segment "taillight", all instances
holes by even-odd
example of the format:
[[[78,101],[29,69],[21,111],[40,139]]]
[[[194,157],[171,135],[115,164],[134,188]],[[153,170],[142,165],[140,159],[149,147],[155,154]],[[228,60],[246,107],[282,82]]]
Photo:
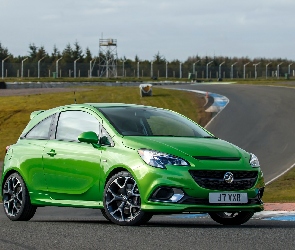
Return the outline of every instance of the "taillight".
[[[6,152],[4,153],[7,153],[10,147],[10,145],[8,146],[6,146]]]

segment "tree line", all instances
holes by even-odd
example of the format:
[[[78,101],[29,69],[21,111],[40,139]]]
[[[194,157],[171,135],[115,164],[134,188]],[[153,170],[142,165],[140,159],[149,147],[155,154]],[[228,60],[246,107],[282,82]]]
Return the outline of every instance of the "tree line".
[[[141,60],[137,54],[134,59],[123,57],[115,58],[116,64],[117,76],[134,77],[142,77],[165,78],[166,76],[170,78],[186,78],[195,73],[195,78],[235,78],[274,77],[283,76],[287,73],[293,75],[294,70],[292,69],[293,61],[291,60],[279,58],[257,58],[251,59],[248,57],[239,57],[209,56],[202,57],[198,55],[190,56],[184,61],[175,59],[168,62],[164,56],[157,52],[154,56],[153,61],[142,59]],[[48,53],[43,46],[38,47],[33,43],[29,45],[28,54],[24,56],[19,55],[17,56],[11,54],[8,48],[4,46],[0,43],[0,61],[5,60],[5,76],[12,77],[20,76],[20,71],[24,70],[24,77],[37,77],[37,66],[38,62],[42,61],[40,68],[40,75],[43,77],[52,77],[51,73],[56,72],[56,61],[60,59],[59,66],[60,76],[69,77],[74,77],[73,61],[77,62],[76,75],[82,77],[88,77],[91,70],[91,76],[100,76],[101,68],[99,64],[99,58],[104,55],[93,56],[89,48],[83,50],[79,43],[75,41],[72,46],[69,42],[61,52],[54,44],[52,53]],[[20,69],[20,65],[25,59],[24,69]],[[91,68],[90,63],[95,60]]]

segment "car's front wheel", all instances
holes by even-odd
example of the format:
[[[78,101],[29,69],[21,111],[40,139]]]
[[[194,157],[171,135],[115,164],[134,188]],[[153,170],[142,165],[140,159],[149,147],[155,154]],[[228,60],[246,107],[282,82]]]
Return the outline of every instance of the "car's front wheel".
[[[16,221],[17,220],[22,221],[26,221],[31,219],[34,215],[37,207],[31,204],[29,194],[26,186],[21,176],[17,173],[12,173],[6,180],[4,184],[3,191],[3,201],[4,211],[7,216],[10,220]]]
[[[225,225],[240,225],[246,223],[254,214],[254,212],[249,212],[245,211],[247,212],[220,212],[212,213],[214,212],[209,213],[210,217],[216,222]]]
[[[130,173],[126,171],[123,171],[116,174],[110,178],[105,187],[104,196],[104,211],[108,218],[114,223],[127,226],[144,224],[151,219],[152,215],[151,213],[148,213],[141,210],[141,199],[138,187],[136,181]]]

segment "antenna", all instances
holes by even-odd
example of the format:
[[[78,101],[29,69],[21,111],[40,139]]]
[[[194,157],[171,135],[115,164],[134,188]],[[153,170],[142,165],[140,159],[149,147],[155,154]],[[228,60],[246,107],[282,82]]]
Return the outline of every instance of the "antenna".
[[[74,100],[75,104],[77,104],[76,100],[75,91],[74,92]]]

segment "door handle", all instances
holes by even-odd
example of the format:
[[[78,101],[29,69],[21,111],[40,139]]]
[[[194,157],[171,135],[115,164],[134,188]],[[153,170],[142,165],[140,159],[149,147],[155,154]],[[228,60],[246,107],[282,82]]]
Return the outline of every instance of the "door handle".
[[[50,152],[48,152],[46,153],[50,156],[55,156],[56,154],[55,150],[51,149]]]

